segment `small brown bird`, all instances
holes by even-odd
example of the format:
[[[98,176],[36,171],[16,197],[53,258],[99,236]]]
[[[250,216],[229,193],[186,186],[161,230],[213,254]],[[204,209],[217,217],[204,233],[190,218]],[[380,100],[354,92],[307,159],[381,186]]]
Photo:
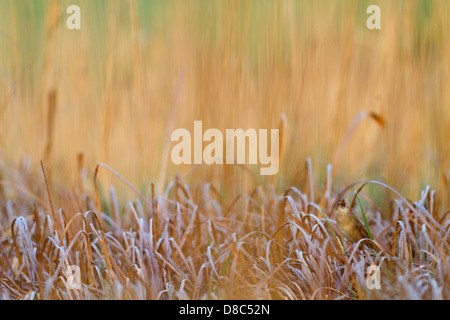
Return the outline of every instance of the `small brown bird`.
[[[347,204],[345,200],[341,200],[336,204],[337,216],[337,225],[339,230],[345,238],[353,243],[355,243],[364,238],[369,238],[368,232],[359,219],[350,212]],[[378,250],[373,243],[367,243],[372,249]]]

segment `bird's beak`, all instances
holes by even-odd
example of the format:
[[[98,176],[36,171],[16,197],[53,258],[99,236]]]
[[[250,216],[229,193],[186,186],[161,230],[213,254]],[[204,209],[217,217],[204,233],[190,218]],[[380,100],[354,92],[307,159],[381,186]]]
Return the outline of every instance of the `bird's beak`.
[[[337,204],[336,208],[337,206],[337,208],[342,207],[346,207],[346,203],[345,200],[340,200]]]

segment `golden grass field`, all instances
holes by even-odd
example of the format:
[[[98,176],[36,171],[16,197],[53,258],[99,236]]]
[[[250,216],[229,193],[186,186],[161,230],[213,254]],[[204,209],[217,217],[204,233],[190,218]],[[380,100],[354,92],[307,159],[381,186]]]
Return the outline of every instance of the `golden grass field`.
[[[383,1],[256,1],[244,0],[198,1],[95,1],[41,0],[32,2],[0,0],[0,299],[450,299],[450,225],[450,141],[450,4],[447,0]],[[174,165],[170,158],[170,133],[178,127],[192,130],[194,120],[202,120],[204,128],[278,128],[280,132],[280,168],[276,176],[260,176],[258,165]],[[379,252],[343,240],[336,227],[334,206],[341,197],[353,203],[354,213],[366,216],[374,239],[386,249]],[[64,270],[69,265],[80,266],[82,289],[75,290],[66,288]],[[81,30],[66,29],[67,7],[72,3],[81,6]],[[366,9],[371,3],[381,7],[381,30],[368,30]],[[366,268],[373,263],[381,267],[381,290],[366,287]],[[354,200],[357,190],[361,201]]]

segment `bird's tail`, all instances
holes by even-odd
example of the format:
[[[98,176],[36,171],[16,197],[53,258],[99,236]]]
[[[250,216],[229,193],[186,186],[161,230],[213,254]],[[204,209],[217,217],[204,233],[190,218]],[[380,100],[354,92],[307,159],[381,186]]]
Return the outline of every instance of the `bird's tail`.
[[[378,253],[379,252],[385,252],[390,255],[391,255],[389,251],[385,249],[385,247],[378,242],[374,240],[369,240],[365,241],[366,246],[374,250]]]

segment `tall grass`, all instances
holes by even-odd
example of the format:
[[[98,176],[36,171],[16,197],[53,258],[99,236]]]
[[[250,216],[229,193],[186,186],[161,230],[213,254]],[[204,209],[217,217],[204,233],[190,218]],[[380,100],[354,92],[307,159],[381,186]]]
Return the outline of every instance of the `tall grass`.
[[[277,128],[283,113],[290,129],[287,133],[288,144],[276,180],[277,186],[295,185],[304,178],[305,172],[301,164],[309,156],[315,165],[314,174],[323,178],[324,168],[339,156],[334,175],[346,183],[362,178],[383,180],[414,198],[427,183],[448,194],[448,160],[450,152],[446,139],[450,134],[449,92],[446,88],[449,72],[449,44],[445,36],[450,30],[448,1],[375,1],[382,8],[382,29],[373,31],[366,29],[366,2],[306,1],[192,1],[180,4],[176,1],[114,1],[103,2],[43,0],[28,4],[4,0],[0,2],[1,21],[0,60],[2,71],[0,106],[1,146],[5,160],[15,164],[26,154],[37,169],[47,144],[47,98],[52,90],[58,94],[58,108],[54,117],[51,159],[58,173],[73,179],[77,177],[76,155],[83,151],[86,167],[91,168],[101,161],[128,175],[134,184],[144,188],[150,181],[165,178],[157,187],[161,188],[179,172],[189,180],[199,178],[209,180],[222,175],[220,190],[227,190],[232,197],[241,192],[248,192],[259,183],[268,183],[259,175],[257,166],[250,167],[256,178],[250,178],[235,167],[176,166],[161,156],[172,145],[168,139],[167,125],[192,129],[194,120],[202,120],[205,128]],[[65,8],[74,2],[82,8],[82,30],[72,32],[65,27]],[[347,140],[346,132],[359,114],[372,114],[383,120],[383,127],[363,116]],[[171,111],[175,99],[177,103],[176,112]]]
[[[91,1],[45,0],[32,2],[0,0],[0,297],[10,299],[140,299],[258,298],[273,299],[449,299],[449,222],[450,90],[449,2],[443,1],[228,1]],[[208,165],[176,166],[170,161],[170,132],[179,126],[192,130],[194,120],[203,120],[203,128],[280,128],[280,170],[276,176],[261,177],[257,166]],[[334,202],[349,195],[356,186],[360,208],[375,242],[385,249],[378,252],[342,240],[335,224]],[[71,4],[81,5],[82,30],[67,30],[65,9]],[[64,270],[71,265],[81,266],[82,290],[66,289]],[[381,267],[381,290],[369,290],[365,284],[366,268],[373,263]],[[382,15],[382,30],[366,29],[367,5],[379,4]]]
[[[209,182],[196,191],[190,189],[180,177],[170,183],[165,197],[144,198],[133,186],[135,196],[126,204],[120,205],[112,188],[109,196],[98,205],[95,195],[60,186],[49,186],[44,174],[31,180],[26,170],[5,170],[8,180],[2,180],[2,186],[7,186],[9,196],[2,195],[0,223],[0,273],[1,297],[7,299],[308,299],[449,299],[449,230],[448,211],[443,215],[435,192],[427,187],[417,201],[411,202],[386,185],[377,182],[376,187],[389,189],[395,199],[390,204],[389,212],[382,212],[376,207],[368,205],[365,211],[371,213],[368,222],[375,241],[386,249],[379,252],[363,247],[362,241],[350,246],[341,242],[334,218],[334,206],[337,199],[333,195],[320,206],[311,200],[308,194],[292,186],[279,196],[269,188],[257,188],[252,193],[239,195],[230,205],[225,205],[221,196]],[[67,288],[65,270],[72,265],[80,266],[82,287],[76,290]],[[366,283],[366,269],[373,264],[380,266],[382,289],[369,289]],[[102,166],[125,183],[126,179],[110,168]],[[369,181],[357,185],[374,183]]]

